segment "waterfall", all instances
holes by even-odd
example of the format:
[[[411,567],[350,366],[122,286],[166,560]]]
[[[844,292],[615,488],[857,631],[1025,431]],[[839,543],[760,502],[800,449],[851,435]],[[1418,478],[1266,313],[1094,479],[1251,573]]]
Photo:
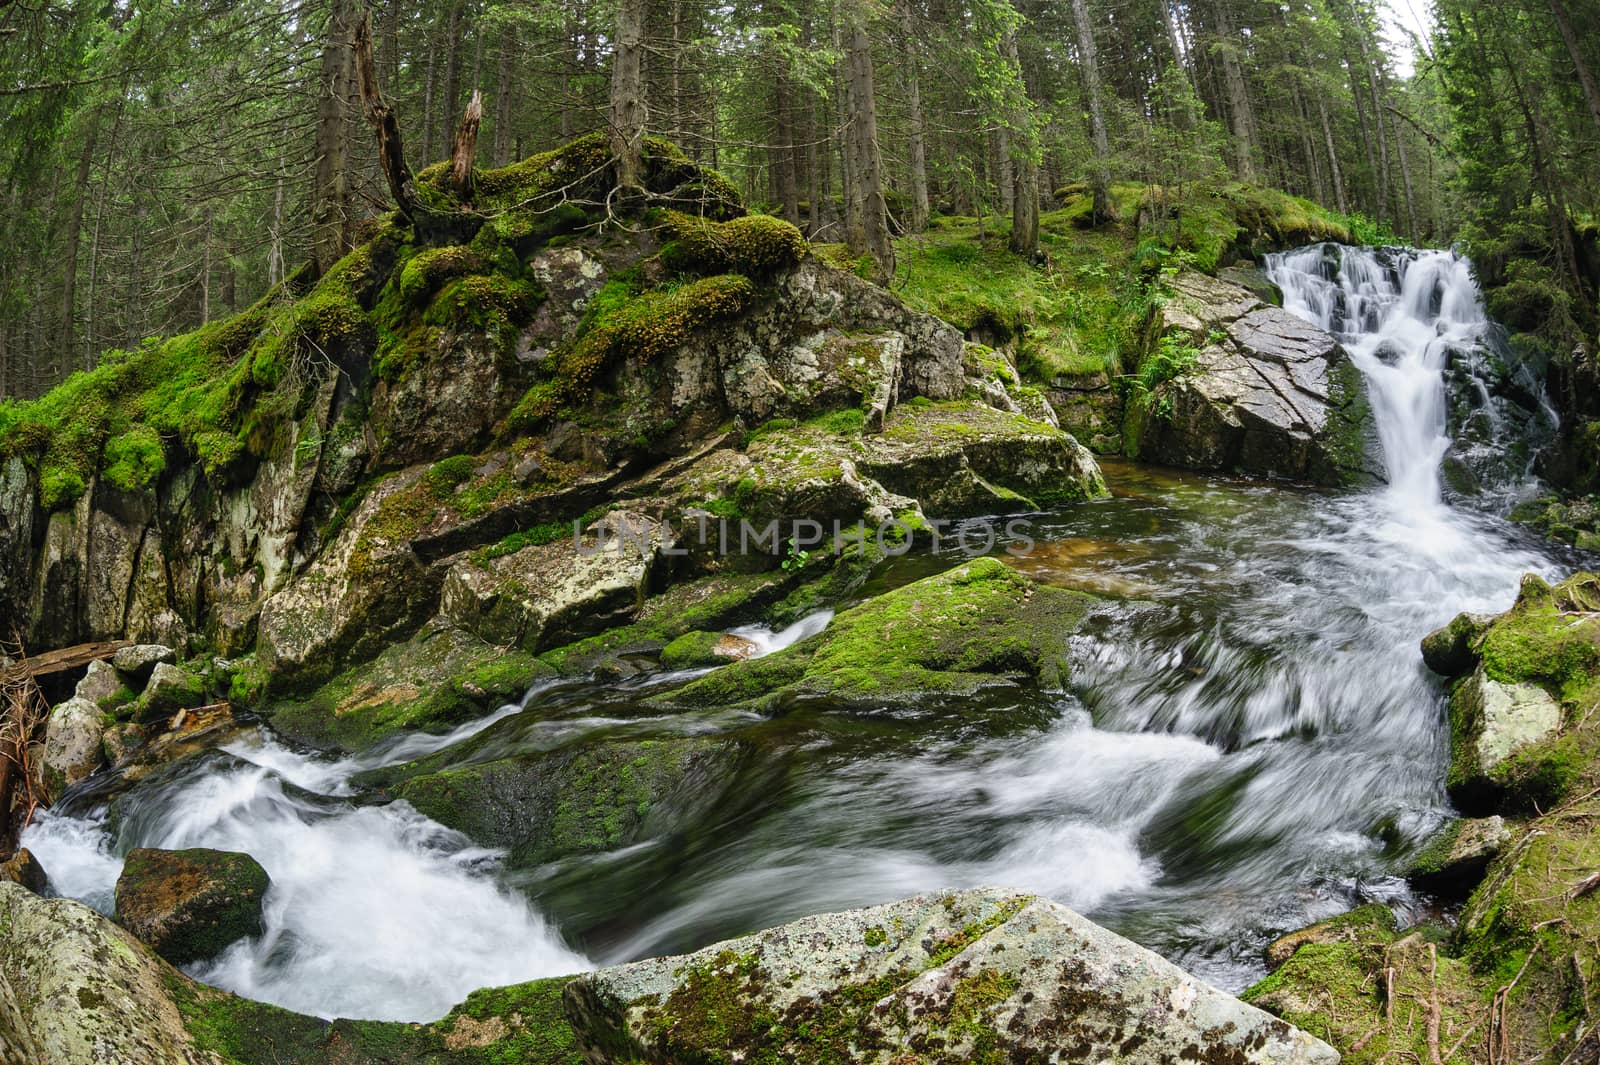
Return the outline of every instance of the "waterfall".
[[[1488,319],[1468,260],[1453,250],[1365,248],[1323,244],[1267,256],[1266,274],[1283,292],[1285,308],[1336,335],[1366,378],[1392,498],[1407,506],[1426,508],[1442,503],[1442,471],[1454,495],[1486,495],[1502,506],[1528,486],[1533,453],[1554,429],[1555,415],[1543,398],[1543,367],[1513,352],[1503,331]]]

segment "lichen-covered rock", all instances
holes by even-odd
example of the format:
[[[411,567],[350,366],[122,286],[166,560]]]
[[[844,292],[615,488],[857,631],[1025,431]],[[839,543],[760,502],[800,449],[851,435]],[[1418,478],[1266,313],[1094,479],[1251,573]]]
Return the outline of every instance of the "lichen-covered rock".
[[[1511,839],[1512,831],[1500,815],[1484,818],[1453,819],[1432,836],[1413,862],[1407,874],[1409,879],[1424,889],[1441,893],[1463,892],[1475,886],[1493,858],[1501,852]]]
[[[158,664],[174,664],[177,660],[176,653],[172,647],[156,644],[137,644],[118,649],[112,659],[112,666],[131,683],[141,683],[148,679]]]
[[[199,848],[176,851],[137,848],[129,852],[115,888],[116,921],[168,961],[180,965],[213,957],[237,939],[261,934],[263,898],[270,884],[267,873],[256,860],[245,854]]]
[[[848,703],[888,704],[925,698],[927,692],[968,693],[989,686],[1024,682],[1048,689],[1062,686],[1067,676],[1070,641],[1086,614],[1100,601],[1083,593],[1040,585],[995,558],[980,558],[885,594],[837,615],[823,633],[769,656],[731,664],[657,700],[674,707],[743,704],[771,707],[789,695],[820,695]]]
[[[1381,473],[1369,446],[1374,430],[1362,375],[1331,335],[1281,308],[1264,305],[1254,294],[1234,284],[1187,270],[1171,281],[1175,296],[1162,306],[1158,334],[1179,336],[1198,351],[1194,366],[1158,386],[1129,414],[1129,430],[1140,458],[1185,468],[1239,472],[1329,484],[1372,483]]]
[[[9,1051],[6,1060],[41,1065],[80,1065],[103,1062],[166,1062],[201,1065],[208,1060],[198,1052],[165,985],[165,968],[128,934],[80,903],[62,899],[43,900],[16,884],[0,882],[0,988],[0,1043]]]
[[[106,709],[112,709],[121,702],[131,700],[133,692],[126,688],[116,670],[105,661],[96,659],[89,664],[84,677],[77,684],[74,693],[76,697]]]
[[[1048,900],[991,889],[978,889],[841,913],[819,915],[680,957],[652,959],[581,976],[567,986],[567,1006],[589,1061],[829,1061],[845,1063],[1016,1061],[1167,1063],[1186,1060],[1331,1065],[1339,1056],[1320,1041],[1198,981],[1164,960]]]
[[[1451,697],[1452,757],[1447,783],[1455,800],[1474,806],[1503,791],[1514,755],[1554,735],[1562,725],[1561,705],[1543,688],[1529,683],[1505,683],[1490,678],[1482,666],[1458,683]]]
[[[19,884],[36,894],[43,895],[48,886],[48,876],[42,865],[28,848],[19,848],[12,856],[0,864],[0,880]]]
[[[519,646],[535,652],[558,646],[630,620],[639,609],[664,551],[672,546],[661,525],[647,518],[623,510],[606,514],[582,543],[565,537],[483,562],[467,557],[450,567],[441,594],[441,616],[492,644]]]
[[[95,704],[75,696],[51,709],[46,726],[46,734],[44,766],[48,776],[59,776],[63,784],[73,784],[91,775],[103,762],[101,742],[105,727],[105,714]]]
[[[163,662],[156,665],[138,701],[137,717],[142,721],[153,721],[172,714],[177,710],[198,707],[208,702],[204,678],[177,666]]]
[[[533,866],[569,855],[604,852],[669,834],[717,810],[748,749],[739,741],[716,735],[605,741],[423,773],[402,781],[392,792],[431,818],[462,832],[480,844],[506,849],[512,866]]]

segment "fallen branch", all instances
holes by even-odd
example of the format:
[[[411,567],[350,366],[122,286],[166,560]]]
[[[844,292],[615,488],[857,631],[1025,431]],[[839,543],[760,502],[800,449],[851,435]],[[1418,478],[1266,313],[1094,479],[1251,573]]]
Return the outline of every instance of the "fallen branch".
[[[38,806],[45,805],[44,796],[37,792],[38,775],[31,758],[32,740],[47,720],[50,707],[39,687],[20,640],[15,640],[6,650],[17,665],[0,682],[0,859],[8,858],[14,849],[18,831],[29,823]],[[14,809],[20,809],[20,816],[13,816]]]

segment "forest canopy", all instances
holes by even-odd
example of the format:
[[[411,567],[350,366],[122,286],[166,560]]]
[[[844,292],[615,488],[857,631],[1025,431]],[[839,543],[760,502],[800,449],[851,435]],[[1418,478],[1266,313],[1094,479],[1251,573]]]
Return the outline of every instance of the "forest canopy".
[[[1491,310],[1517,328],[1538,329],[1565,351],[1594,346],[1600,183],[1600,0],[1434,0],[1424,34],[1402,40],[1375,0],[968,0],[700,3],[693,0],[419,0],[274,2],[13,0],[0,6],[0,166],[5,174],[0,239],[0,396],[34,396],[112,350],[201,326],[245,309],[307,261],[327,267],[395,206],[362,103],[354,46],[358,28],[369,25],[375,77],[418,171],[447,156],[470,98],[483,93],[477,162],[499,167],[599,130],[608,132],[623,180],[644,136],[663,138],[731,180],[749,206],[795,222],[813,242],[847,244],[883,282],[894,283],[895,241],[953,216],[995,219],[994,233],[1027,261],[1038,257],[1038,214],[1080,189],[1089,194],[1087,225],[1121,224],[1183,244],[1187,205],[1238,185],[1279,188],[1354,218],[1359,239],[1466,245],[1488,289]],[[1110,190],[1131,183],[1146,189],[1128,209]]]

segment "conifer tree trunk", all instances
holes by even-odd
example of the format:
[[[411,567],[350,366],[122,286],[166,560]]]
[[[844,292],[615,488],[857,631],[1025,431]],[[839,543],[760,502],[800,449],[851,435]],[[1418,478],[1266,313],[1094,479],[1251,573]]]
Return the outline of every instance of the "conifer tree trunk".
[[[1550,0],[1550,5],[1561,36],[1574,66],[1588,108],[1597,128],[1600,129],[1600,87],[1582,52],[1581,42],[1574,29],[1570,16],[1562,0]],[[1591,34],[1596,28],[1592,25],[1590,29]]]
[[[1088,14],[1085,0],[1072,0],[1072,9],[1079,49],[1079,60],[1088,100],[1092,152],[1094,157],[1091,179],[1094,222],[1098,224],[1111,219],[1113,215],[1109,194],[1109,160],[1110,152],[1093,27]]]
[[[911,231],[920,232],[926,227],[930,213],[926,151],[926,126],[920,90],[920,58],[911,11],[908,4],[902,7],[902,56],[908,127],[908,162],[911,197],[911,217],[908,221]]]
[[[495,166],[505,166],[511,161],[512,133],[516,80],[517,30],[515,26],[505,28],[500,46],[497,76],[498,89],[496,94],[492,158]]]
[[[774,122],[777,142],[769,153],[776,184],[776,198],[782,209],[784,218],[798,227],[800,219],[797,162],[794,129],[794,100],[785,57],[779,55],[774,86]]]
[[[1030,102],[1025,98],[1017,104],[1011,121],[1018,134],[1014,147],[1016,154],[1012,160],[1012,230],[1009,242],[1010,250],[1031,262],[1038,254],[1039,228],[1039,171],[1036,156],[1037,148]],[[1002,45],[1004,57],[1020,75],[1021,67],[1016,34],[1015,29],[1005,35]]]
[[[76,329],[76,285],[83,224],[84,207],[89,195],[89,177],[99,132],[100,118],[98,110],[90,119],[90,126],[84,147],[79,158],[74,185],[74,196],[66,226],[67,243],[64,258],[60,327],[58,341],[62,363],[69,371],[75,361],[77,340]]]
[[[1318,104],[1321,128],[1323,133],[1326,151],[1330,166],[1331,176],[1338,207],[1341,213],[1348,214],[1349,208],[1346,190],[1334,139],[1325,97],[1318,93]]]
[[[1254,119],[1247,85],[1235,51],[1237,43],[1222,0],[1213,0],[1218,35],[1226,41],[1222,51],[1223,76],[1229,103],[1228,112],[1235,143],[1236,170],[1240,179],[1247,182],[1255,182],[1258,178],[1254,160],[1257,144]]]
[[[316,129],[316,163],[313,202],[313,253],[319,269],[327,270],[349,250],[349,229],[347,215],[349,205],[350,177],[346,152],[345,111],[354,74],[354,37],[362,17],[359,0],[334,0],[328,34],[322,54]]]
[[[854,147],[854,178],[861,222],[859,250],[872,256],[874,279],[883,282],[892,277],[895,269],[895,254],[890,232],[883,182],[883,170],[878,138],[874,73],[870,39],[864,21],[864,13],[854,14],[846,35],[847,93],[850,114],[849,139]]]
[[[643,79],[643,39],[647,0],[619,0],[617,10],[617,31],[610,94],[610,137],[612,153],[616,160],[618,186],[623,188],[638,187],[643,183],[643,141],[647,120],[647,109]]]
[[[461,89],[461,47],[464,0],[452,0],[446,11],[444,46],[446,51],[443,93],[442,99],[436,102],[440,115],[439,127],[448,136],[456,115]]]

